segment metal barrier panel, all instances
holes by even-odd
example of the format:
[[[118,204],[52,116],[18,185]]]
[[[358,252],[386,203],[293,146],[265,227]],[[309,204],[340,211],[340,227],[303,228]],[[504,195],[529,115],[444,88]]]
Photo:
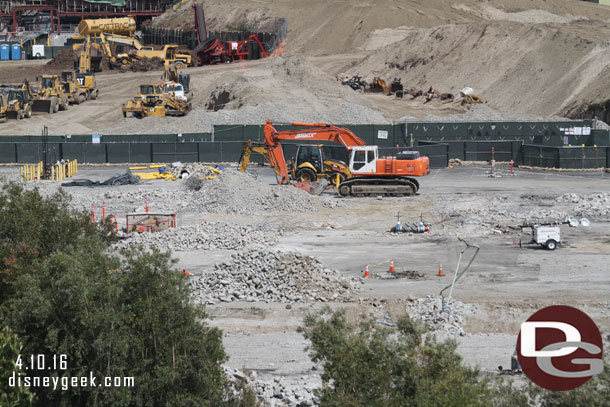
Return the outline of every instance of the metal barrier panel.
[[[86,162],[85,159],[85,143],[70,142],[72,143],[66,143],[62,144],[62,158],[68,160],[76,159],[80,163]]]
[[[128,162],[135,163],[148,163],[152,162],[152,147],[151,143],[132,143],[129,145],[130,161]]]
[[[249,126],[244,126],[243,131],[243,136],[243,141],[253,140],[252,141],[260,142],[264,141],[264,134],[263,127],[265,126],[259,125],[247,125]]]
[[[222,142],[221,153],[222,151],[221,158],[222,162],[238,162],[241,156],[243,143],[235,141],[233,142]]]
[[[197,162],[199,158],[198,151],[198,144],[193,142],[176,143],[175,147],[175,161],[188,162]]]
[[[92,136],[90,135],[69,135],[71,136],[66,136],[66,137],[65,141],[69,143],[82,143],[91,142],[92,140]]]
[[[86,163],[107,163],[106,150],[106,144],[99,144],[85,143],[84,146],[85,158],[83,162]]]
[[[13,163],[17,162],[16,155],[16,143],[2,142],[0,144],[0,163]]]
[[[599,146],[610,146],[610,132],[607,130],[592,130],[587,145],[592,146],[596,145]]]
[[[39,143],[17,143],[16,145],[17,163],[35,163],[39,162],[41,158],[39,152]]]
[[[559,152],[560,148],[531,145],[522,145],[522,161],[524,165],[540,167],[557,168],[559,167]]]
[[[244,141],[244,125],[214,125],[214,141]]]
[[[198,152],[199,154],[198,161],[203,162],[216,162],[221,161],[222,151],[222,142],[202,142],[198,144]]]
[[[606,154],[606,148],[586,147],[565,147],[559,149],[559,167],[562,168],[572,169],[593,168],[601,168],[605,167],[607,159]]]
[[[176,143],[151,143],[152,147],[152,162],[159,163],[163,163],[176,161],[175,156],[176,147]]]
[[[130,163],[130,147],[134,144],[124,143],[106,143],[106,151],[108,163]]]

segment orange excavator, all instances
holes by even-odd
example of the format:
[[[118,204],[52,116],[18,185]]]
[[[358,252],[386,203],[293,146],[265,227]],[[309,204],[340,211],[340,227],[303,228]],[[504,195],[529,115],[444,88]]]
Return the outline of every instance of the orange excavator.
[[[344,172],[348,177],[343,177],[337,188],[340,196],[385,195],[414,195],[419,189],[419,183],[414,177],[429,175],[429,158],[410,151],[390,157],[379,157],[378,146],[367,146],[365,142],[348,129],[322,123],[304,123],[300,122],[282,123],[305,129],[276,131],[271,121],[266,121],[264,128],[264,145],[257,148],[264,148],[264,155],[276,172],[279,184],[287,184],[290,180],[289,172],[282,147],[281,141],[329,141],[345,145],[349,155],[349,161]]]

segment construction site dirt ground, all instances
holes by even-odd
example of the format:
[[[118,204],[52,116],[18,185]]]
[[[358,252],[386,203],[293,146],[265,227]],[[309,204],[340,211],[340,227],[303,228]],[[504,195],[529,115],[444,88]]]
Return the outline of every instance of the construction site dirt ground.
[[[512,177],[506,167],[499,168],[502,178],[490,178],[486,166],[461,166],[448,169],[435,169],[424,179],[418,195],[413,197],[388,197],[340,198],[330,189],[318,197],[308,197],[303,202],[325,201],[317,210],[281,210],[272,206],[267,211],[247,210],[236,213],[216,206],[208,211],[189,201],[181,201],[186,181],[147,181],[142,184],[113,187],[66,187],[75,207],[88,210],[93,202],[100,217],[100,204],[105,200],[106,214],[117,213],[120,223],[126,211],[144,211],[146,196],[151,212],[176,208],[179,229],[204,222],[220,222],[232,225],[238,235],[247,227],[261,227],[277,239],[268,246],[275,251],[294,251],[317,258],[327,267],[338,270],[344,278],[354,278],[358,285],[348,302],[207,301],[206,309],[213,318],[211,323],[223,329],[230,367],[257,371],[260,377],[272,379],[280,376],[291,382],[317,382],[319,371],[311,363],[305,351],[307,343],[297,330],[306,314],[328,304],[334,308],[345,307],[351,319],[363,313],[372,313],[380,320],[394,320],[423,298],[439,299],[439,293],[453,279],[459,251],[464,247],[455,234],[482,248],[471,268],[458,282],[453,292],[456,307],[472,307],[462,317],[459,331],[439,329],[434,332],[442,339],[455,339],[466,363],[479,367],[485,372],[496,372],[498,366],[509,367],[520,324],[541,307],[552,304],[564,304],[581,308],[597,323],[605,339],[610,333],[610,301],[608,297],[610,253],[610,191],[609,174],[604,172],[562,173],[520,170]],[[518,247],[515,242],[529,240],[529,233],[508,229],[509,225],[520,225],[525,220],[551,221],[568,216],[591,219],[590,227],[561,227],[562,243],[554,252],[535,246]],[[184,238],[175,242],[177,267],[195,274],[194,280],[211,272],[216,264],[227,260],[235,250],[199,249]],[[277,185],[271,168],[250,167],[246,185],[280,191],[294,187]],[[126,167],[82,166],[76,178],[103,180],[125,171]],[[431,225],[431,233],[392,234],[388,231],[395,225],[398,212],[403,223],[418,223],[421,215]],[[1,167],[0,172],[5,181],[18,178],[17,167]],[[221,185],[223,178],[237,172],[233,164],[214,181],[204,181],[203,195],[209,182]],[[404,278],[394,278],[387,272],[391,258],[398,272],[415,271]],[[37,184],[45,195],[57,190],[58,184]],[[441,309],[425,310],[432,322]],[[254,191],[244,188],[233,193],[246,197]],[[363,269],[368,263],[372,278],[363,279]],[[161,248],[169,246],[166,235],[158,240]],[[441,263],[447,276],[436,276]],[[213,242],[227,237],[218,235],[208,238]],[[471,256],[465,253],[462,268]]]

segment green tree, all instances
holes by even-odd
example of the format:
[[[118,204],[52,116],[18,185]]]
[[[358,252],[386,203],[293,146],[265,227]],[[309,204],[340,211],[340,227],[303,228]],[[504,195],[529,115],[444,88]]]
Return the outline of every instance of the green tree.
[[[324,371],[322,375],[323,386],[318,393],[322,406],[329,407],[448,406],[490,406],[493,400],[488,380],[482,379],[478,371],[464,366],[453,342],[439,343],[431,339],[423,341],[421,331],[406,315],[400,318],[396,330],[381,326],[371,317],[364,317],[357,326],[347,321],[344,310],[332,311],[327,306],[321,313],[308,315],[301,331],[306,339],[311,340],[310,354],[314,362],[321,363]]]
[[[12,183],[4,186],[0,195],[0,303],[11,296],[10,285],[17,273],[26,273],[34,270],[38,262],[57,250],[70,252],[71,248],[84,243],[105,247],[114,239],[111,233],[111,223],[107,221],[92,223],[87,213],[69,210],[70,196],[61,191],[48,197],[42,197],[37,189],[26,190],[17,184]]]
[[[22,346],[17,336],[5,325],[0,331],[0,378],[3,378],[0,382],[0,407],[28,407],[32,405],[33,396],[26,387],[18,386],[10,386],[9,379],[13,374],[17,375],[18,369],[14,366],[20,353]]]
[[[544,407],[562,407],[566,406],[575,407],[610,407],[610,364],[606,357],[604,370],[601,374],[594,376],[585,384],[575,389],[567,391],[556,392],[544,390],[534,385],[530,386],[529,392],[531,399],[537,401],[537,406]]]
[[[155,406],[252,406],[257,404],[248,389],[234,388],[223,373],[222,364],[227,358],[223,348],[221,331],[206,324],[208,316],[202,307],[192,302],[185,276],[174,268],[169,254],[156,250],[146,251],[139,248],[125,251],[119,256],[108,254],[110,224],[93,225],[86,213],[70,210],[64,193],[46,200],[36,191],[26,191],[14,185],[5,188],[0,197],[0,264],[4,265],[4,293],[2,307],[6,322],[19,337],[24,345],[20,352],[26,359],[30,355],[46,355],[47,368],[53,356],[66,355],[67,369],[27,371],[28,376],[50,376],[62,382],[70,377],[97,377],[97,387],[71,387],[67,390],[32,386],[36,406]],[[104,377],[134,377],[133,387],[102,387]],[[13,220],[16,215],[30,221]]]

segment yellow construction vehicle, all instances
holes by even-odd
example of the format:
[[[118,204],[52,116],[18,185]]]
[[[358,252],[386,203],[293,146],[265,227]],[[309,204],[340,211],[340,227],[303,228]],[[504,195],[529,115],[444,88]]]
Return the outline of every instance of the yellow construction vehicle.
[[[100,72],[102,67],[101,64],[103,55],[103,51],[101,45],[92,40],[101,33],[106,33],[131,36],[136,32],[136,21],[131,17],[125,17],[123,18],[95,19],[85,19],[80,22],[78,26],[78,34],[71,37],[73,50],[78,57],[87,45],[87,40],[91,48],[89,51],[92,61],[92,65],[88,71],[92,69],[96,72]]]
[[[165,61],[164,65],[165,71],[162,77],[164,88],[164,93],[173,93],[177,99],[181,99],[184,101],[190,101],[193,97],[193,93],[190,89],[190,74],[184,74],[180,73],[174,62]]]
[[[8,117],[6,112],[7,110],[7,106],[5,100],[5,95],[1,94],[0,95],[0,123],[5,123],[8,119]]]
[[[188,66],[192,66],[192,59],[190,55],[186,54],[177,54],[178,45],[164,45],[160,50],[156,50],[152,47],[145,47],[135,38],[115,34],[101,33],[99,37],[101,41],[101,46],[103,51],[108,58],[111,67],[117,67],[130,65],[136,60],[150,59],[157,58],[164,62],[174,63],[177,69],[182,69]],[[131,47],[133,51],[127,52],[113,52],[110,43]]]
[[[184,100],[177,98],[174,93],[166,93],[163,82],[160,84],[146,84],[140,85],[140,93],[122,106],[123,116],[127,118],[127,113],[132,113],[133,117],[142,118],[148,116],[185,116],[191,109],[191,104]]]
[[[6,92],[6,103],[5,114],[7,118],[11,117],[20,120],[24,118],[30,118],[32,114],[32,102],[33,96],[31,88],[27,80],[25,80],[20,86],[7,89]]]
[[[55,113],[59,110],[67,110],[69,105],[69,99],[68,95],[64,93],[64,89],[60,82],[60,77],[56,75],[42,75],[40,82],[40,86],[34,94],[33,92],[33,101],[32,108],[34,112],[42,112]]]
[[[287,166],[288,172],[292,180],[304,182],[313,182],[325,179],[335,186],[352,177],[351,172],[345,162],[338,160],[326,158],[324,152],[323,145],[298,144],[294,160],[287,160]],[[243,144],[240,171],[245,172],[251,157],[251,153],[255,152],[262,155],[266,161],[273,165],[267,149],[264,144],[254,144],[251,140]]]
[[[79,57],[78,66],[78,72],[70,79],[66,78],[66,80],[71,80],[74,84],[78,91],[78,96],[74,101],[81,104],[84,100],[97,99],[99,92],[96,86],[95,78],[92,67],[93,60],[92,55],[92,41],[89,36],[85,41],[85,45]]]

